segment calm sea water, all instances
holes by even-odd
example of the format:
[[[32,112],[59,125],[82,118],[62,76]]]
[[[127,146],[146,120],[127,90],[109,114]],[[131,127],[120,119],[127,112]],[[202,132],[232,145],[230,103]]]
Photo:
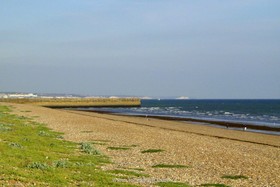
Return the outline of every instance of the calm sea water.
[[[280,100],[142,100],[142,104],[141,107],[125,108],[92,108],[90,109],[113,112],[130,114],[151,115],[169,116],[176,117],[182,117],[198,119],[215,120],[236,122],[241,123],[248,123],[258,125],[267,126],[280,127]]]

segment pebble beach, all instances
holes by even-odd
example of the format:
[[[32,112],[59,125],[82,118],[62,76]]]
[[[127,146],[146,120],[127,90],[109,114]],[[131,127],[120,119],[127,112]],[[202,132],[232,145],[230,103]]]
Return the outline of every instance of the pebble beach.
[[[166,182],[170,181],[187,183],[194,186],[198,186],[202,184],[223,184],[229,186],[261,186],[259,187],[270,186],[275,187],[280,186],[280,136],[216,128],[208,126],[188,123],[184,122],[126,116],[120,116],[109,114],[101,114],[90,112],[73,111],[58,109],[51,109],[38,106],[23,104],[4,104],[11,106],[14,114],[33,118],[35,121],[46,124],[50,128],[56,131],[64,133],[64,139],[75,142],[92,142],[99,151],[110,158],[113,163],[102,166],[104,170],[117,169],[127,169],[136,170],[146,175],[145,177],[126,179],[117,179],[143,186],[152,186],[157,182]],[[242,176],[245,178],[233,179],[227,178],[224,176]],[[181,166],[181,167],[154,167],[158,165]],[[156,152],[144,152],[148,150],[159,150]]]

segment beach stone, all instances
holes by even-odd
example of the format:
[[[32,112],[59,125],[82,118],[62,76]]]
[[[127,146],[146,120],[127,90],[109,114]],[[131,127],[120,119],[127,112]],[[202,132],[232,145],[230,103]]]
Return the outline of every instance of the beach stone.
[[[198,185],[206,183],[219,183],[231,186],[252,186],[256,187],[271,186],[279,186],[280,182],[280,141],[279,136],[261,134],[225,129],[220,129],[181,122],[154,119],[148,121],[143,118],[119,116],[112,115],[60,110],[27,105],[22,105],[12,104],[14,113],[22,115],[26,117],[40,116],[34,119],[38,122],[47,124],[48,127],[56,131],[65,133],[64,139],[76,142],[89,142],[97,140],[107,140],[106,145],[95,145],[98,150],[110,157],[113,163],[102,166],[103,170],[109,170],[123,168],[141,168],[145,170],[142,172],[150,176],[145,178],[129,179],[131,183],[135,183],[144,186],[152,185],[158,181],[171,181],[186,182],[192,185]],[[190,166],[187,168],[152,168],[155,164],[185,165]],[[220,178],[225,175],[243,175],[249,178],[233,180]],[[143,154],[141,151],[149,149],[163,149],[165,152]],[[129,150],[110,150],[106,148],[110,146],[122,147],[125,146],[131,146]],[[19,111],[27,111],[32,111],[23,114]],[[83,131],[89,131],[92,133],[80,133]]]

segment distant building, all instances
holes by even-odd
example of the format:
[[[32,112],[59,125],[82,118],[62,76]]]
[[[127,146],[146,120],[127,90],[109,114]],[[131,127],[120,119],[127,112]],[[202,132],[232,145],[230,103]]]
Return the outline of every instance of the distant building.
[[[12,94],[0,94],[0,98],[34,98],[39,97],[35,94],[31,93],[24,94],[26,93],[14,93]]]

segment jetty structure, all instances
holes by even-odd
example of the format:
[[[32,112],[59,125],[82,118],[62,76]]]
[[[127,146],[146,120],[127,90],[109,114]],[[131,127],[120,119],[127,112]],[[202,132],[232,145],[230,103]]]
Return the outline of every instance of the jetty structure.
[[[53,108],[67,108],[88,107],[139,107],[141,106],[141,102],[140,98],[128,97],[130,98],[91,98],[73,97],[67,98],[69,97],[62,98],[64,97],[56,98],[57,97],[51,98],[37,97],[35,98],[0,98],[0,102],[11,103],[24,104],[28,104],[46,107]]]

